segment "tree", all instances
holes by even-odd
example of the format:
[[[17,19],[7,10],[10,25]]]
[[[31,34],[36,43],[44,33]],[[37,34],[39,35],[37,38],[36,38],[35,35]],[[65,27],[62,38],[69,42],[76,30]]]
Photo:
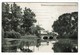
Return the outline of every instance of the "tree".
[[[71,25],[71,29],[70,34],[72,34],[71,37],[74,38],[78,38],[78,12],[72,12],[71,14],[72,18]]]
[[[78,26],[78,12],[74,12],[70,13],[62,14],[63,15],[59,16],[58,20],[56,20],[52,26],[55,32],[56,32],[61,36],[59,37],[64,37],[62,36],[67,37],[65,36],[69,37],[73,36],[75,33],[75,35],[77,39],[77,34],[78,30],[77,32]]]
[[[34,25],[30,27],[31,33],[34,34],[39,37],[40,33],[41,35],[41,30],[44,30],[44,28],[43,28],[38,25],[34,26]]]
[[[9,18],[10,12],[9,14],[10,8],[8,3],[2,3],[2,26],[4,30],[5,31],[9,30],[9,20],[10,16]]]
[[[23,22],[22,20],[23,24],[23,25],[20,26],[24,29],[25,32],[29,32],[30,34],[30,28],[33,24],[34,22],[35,24],[36,20],[34,17],[35,17],[34,11],[33,13],[30,8],[25,8],[23,18]]]
[[[20,25],[21,20],[22,16],[22,14],[20,6],[18,6],[14,3],[15,4],[11,4],[11,6],[7,3],[2,3],[2,26],[4,30],[5,31],[9,31],[13,29],[13,30],[17,31],[18,27],[17,29],[18,25]]]
[[[31,31],[30,28],[33,24],[34,23],[36,22],[35,16],[37,16],[33,13],[35,12],[32,12],[32,10],[28,8],[24,8],[26,9],[22,12],[22,8],[19,8],[21,7],[16,4],[17,3],[10,4],[6,3],[2,3],[2,29],[3,27],[2,34],[3,34],[2,37],[2,51],[8,51],[4,49],[8,48],[6,49],[11,49],[12,51],[12,49],[16,50],[18,46],[14,46],[14,45],[10,47],[5,46],[7,47],[4,47],[4,46],[9,44],[5,44],[5,43],[9,42],[4,39],[7,38],[17,38],[15,39],[19,38],[17,39],[21,38],[21,34],[25,34],[27,32],[31,33],[29,32]],[[11,43],[16,44],[14,43],[20,43],[18,42],[14,40],[14,42],[12,39]],[[13,44],[11,44],[11,45],[12,45]]]
[[[33,24],[34,23],[36,22],[35,16],[36,16],[34,12],[29,8],[25,8],[25,9],[22,13],[22,8],[19,7],[21,6],[19,6],[15,3],[9,5],[8,3],[2,3],[2,26],[4,30],[5,31],[9,31],[13,30],[17,32],[20,32],[22,35],[22,33],[26,33],[26,32],[30,33],[30,28]]]
[[[20,6],[17,6],[17,4],[13,3],[13,5],[11,5],[11,23],[10,21],[11,25],[11,28],[16,31],[19,32],[18,29],[19,26],[20,28],[20,24],[22,20],[22,14]]]

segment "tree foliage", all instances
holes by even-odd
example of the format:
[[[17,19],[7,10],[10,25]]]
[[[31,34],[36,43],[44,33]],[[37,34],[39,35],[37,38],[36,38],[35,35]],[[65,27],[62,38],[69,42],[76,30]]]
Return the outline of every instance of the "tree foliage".
[[[43,28],[38,25],[34,26],[34,25],[30,27],[31,32],[34,36],[34,34],[39,37],[40,37],[41,31],[42,30],[44,30],[44,28]]]
[[[23,22],[22,20],[23,24],[23,25],[20,26],[25,29],[25,32],[31,32],[29,31],[30,29],[30,28],[33,24],[34,23],[36,22],[35,17],[34,11],[33,13],[29,8],[25,8],[23,18]]]
[[[58,20],[56,20],[52,26],[55,32],[57,32],[61,37],[65,36],[63,37],[68,37],[77,38],[78,32],[78,12],[73,12],[71,13],[66,13],[59,16]]]
[[[30,32],[30,28],[33,24],[34,23],[36,22],[35,16],[36,16],[34,12],[29,8],[25,8],[24,12],[22,9],[22,8],[15,3],[11,4],[6,3],[2,3],[2,26],[4,30],[5,31],[9,31],[13,30],[17,32],[24,33]]]

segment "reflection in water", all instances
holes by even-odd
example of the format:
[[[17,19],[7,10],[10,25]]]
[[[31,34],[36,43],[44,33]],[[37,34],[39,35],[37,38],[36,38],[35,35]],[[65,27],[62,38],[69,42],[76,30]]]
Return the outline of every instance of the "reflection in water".
[[[56,41],[49,41],[48,45],[47,46],[47,42],[41,42],[41,45],[38,47],[34,46],[30,46],[29,49],[33,51],[34,52],[54,52],[52,49],[53,46]],[[16,50],[19,52],[21,52],[21,50],[19,49]],[[28,46],[24,46],[24,49],[28,48],[27,47]]]

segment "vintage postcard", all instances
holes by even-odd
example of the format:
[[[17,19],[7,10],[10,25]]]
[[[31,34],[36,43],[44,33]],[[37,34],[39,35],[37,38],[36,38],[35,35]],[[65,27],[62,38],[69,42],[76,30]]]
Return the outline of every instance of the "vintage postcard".
[[[29,51],[29,53],[38,52],[44,52],[61,53],[78,53],[78,2],[2,2],[2,42],[1,46],[2,44],[1,51],[4,52],[20,52],[24,53],[24,52],[28,53]]]

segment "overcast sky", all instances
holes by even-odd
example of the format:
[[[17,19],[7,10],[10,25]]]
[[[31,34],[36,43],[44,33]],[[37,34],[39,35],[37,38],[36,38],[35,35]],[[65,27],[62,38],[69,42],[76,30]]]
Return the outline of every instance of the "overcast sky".
[[[75,3],[15,3],[18,5],[23,9],[26,7],[30,8],[36,15],[36,17],[35,17],[37,21],[36,25],[37,24],[38,24],[46,30],[48,31],[52,31],[52,25],[55,20],[58,19],[59,16],[64,13],[69,13],[73,12],[78,11],[78,6],[77,5],[79,4]]]

